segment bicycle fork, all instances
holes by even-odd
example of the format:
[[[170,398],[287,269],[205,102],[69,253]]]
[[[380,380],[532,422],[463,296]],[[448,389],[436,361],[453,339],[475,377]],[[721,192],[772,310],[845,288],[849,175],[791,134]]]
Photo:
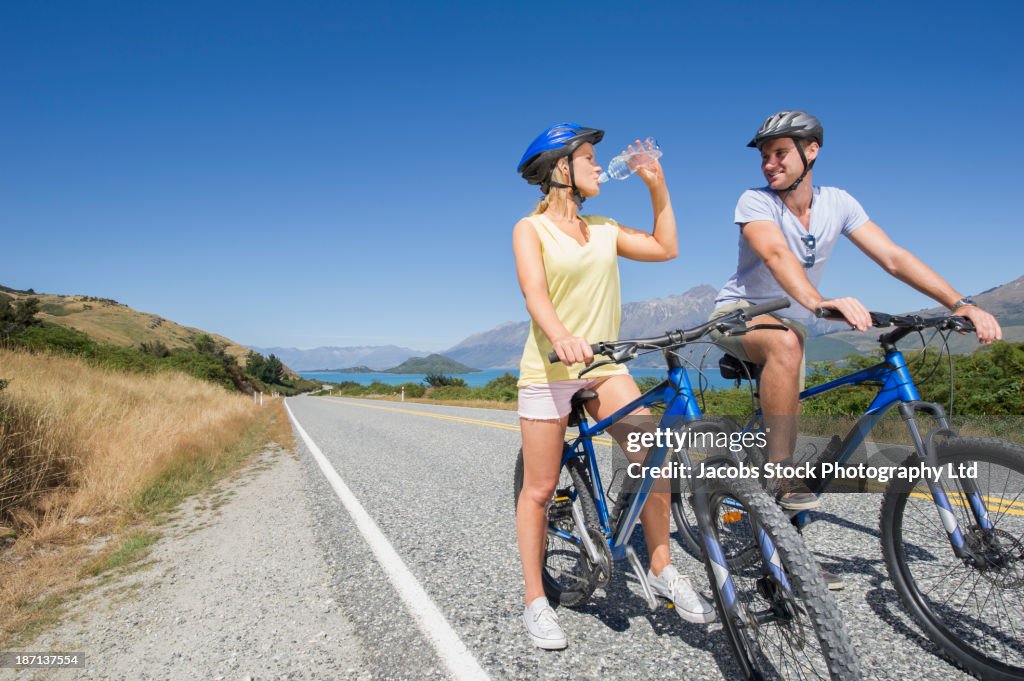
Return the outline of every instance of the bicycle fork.
[[[758,526],[752,526],[762,557],[762,577],[758,582],[760,594],[772,605],[769,611],[758,613],[741,611],[732,575],[720,543],[712,531],[713,523],[708,493],[699,488],[694,491],[694,510],[701,531],[706,555],[715,578],[715,585],[722,598],[722,602],[725,612],[721,613],[724,618],[736,614],[745,626],[755,626],[769,620],[792,616],[792,612],[781,612],[777,605],[790,599],[780,598],[780,591],[792,594],[792,587],[781,561],[777,546],[765,530]],[[727,504],[738,503],[727,499]]]
[[[957,557],[970,562],[977,567],[984,567],[988,562],[985,556],[977,554],[967,542],[946,491],[937,481],[929,478],[927,484],[952,548]],[[899,409],[910,433],[919,457],[933,470],[938,470],[939,465],[937,453],[935,449],[935,438],[941,436],[957,436],[956,432],[949,428],[948,422],[940,407],[933,405],[933,415],[939,423],[939,427],[931,430],[923,438],[914,416],[915,410],[914,405],[900,404]],[[994,528],[991,521],[980,489],[975,480],[961,478],[960,483],[963,487],[967,502],[979,528],[990,536]]]

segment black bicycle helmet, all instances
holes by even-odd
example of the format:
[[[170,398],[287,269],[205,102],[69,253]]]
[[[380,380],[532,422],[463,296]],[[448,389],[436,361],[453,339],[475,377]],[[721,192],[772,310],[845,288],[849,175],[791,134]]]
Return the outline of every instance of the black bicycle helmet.
[[[790,138],[816,141],[819,145],[823,147],[823,129],[821,123],[815,116],[803,111],[781,111],[767,118],[753,139],[748,143],[748,147],[759,148],[766,141],[778,138]]]
[[[796,149],[804,166],[803,172],[797,180],[784,191],[788,193],[799,186],[813,166],[814,162],[808,163],[802,146],[798,140],[807,140],[817,142],[819,146],[823,146],[823,128],[819,120],[813,115],[803,111],[791,111],[785,110],[772,115],[766,119],[757,133],[747,146],[759,149],[767,141],[780,138],[790,138],[794,139]]]
[[[585,127],[570,123],[559,123],[545,130],[529,145],[518,166],[517,170],[529,184],[540,185],[542,193],[547,194],[551,187],[570,188],[579,206],[585,199],[576,188],[572,158],[572,153],[583,143],[597,144],[603,139],[604,131]],[[551,180],[551,176],[557,160],[565,156],[569,157],[570,185],[565,185]]]

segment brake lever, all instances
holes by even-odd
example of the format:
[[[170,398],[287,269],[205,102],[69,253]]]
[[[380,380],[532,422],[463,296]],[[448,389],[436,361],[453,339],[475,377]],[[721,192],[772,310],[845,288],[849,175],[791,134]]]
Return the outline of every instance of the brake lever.
[[[599,367],[611,364],[618,364],[635,358],[637,346],[635,344],[631,344],[620,349],[610,354],[611,359],[599,361],[592,364],[583,370],[578,374],[578,378],[582,378],[587,373]]]
[[[593,370],[599,367],[611,364],[617,364],[616,360],[602,360],[602,361],[593,363],[587,367],[578,374],[578,378],[581,378],[588,373]]]

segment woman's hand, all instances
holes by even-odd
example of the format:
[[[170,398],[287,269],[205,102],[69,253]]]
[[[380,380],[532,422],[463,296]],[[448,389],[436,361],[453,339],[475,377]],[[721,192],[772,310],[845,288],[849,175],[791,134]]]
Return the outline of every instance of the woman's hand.
[[[665,182],[663,170],[658,160],[649,156],[643,155],[636,158],[640,164],[636,169],[636,173],[648,187],[656,186]],[[651,151],[654,147],[638,140],[634,144],[630,144],[625,151],[630,153],[638,151]]]
[[[581,362],[588,366],[593,362],[594,356],[589,342],[585,338],[578,336],[568,336],[559,339],[552,342],[554,352],[556,353],[563,364],[567,366]]]

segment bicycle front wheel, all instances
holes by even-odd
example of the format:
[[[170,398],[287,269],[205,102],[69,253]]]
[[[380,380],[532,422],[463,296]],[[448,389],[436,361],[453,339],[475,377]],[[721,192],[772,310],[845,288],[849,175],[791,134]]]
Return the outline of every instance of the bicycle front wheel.
[[[741,502],[757,542],[758,550],[751,560],[731,571],[728,583],[725,577],[725,559],[711,541],[704,540],[710,556],[718,555],[718,560],[706,559],[705,564],[723,623],[723,629],[737,656],[743,675],[749,679],[819,679],[848,680],[861,678],[856,656],[838,609],[819,572],[816,562],[791,523],[757,481],[748,479],[708,479],[708,494],[712,512],[728,500]],[[716,541],[727,546],[732,538],[723,535],[720,525],[713,525],[709,530]]]
[[[958,437],[943,441],[937,448],[938,463],[945,469],[940,481],[967,547],[977,556],[973,559],[958,558],[954,553],[940,513],[925,482],[897,481],[888,487],[880,512],[883,554],[893,585],[909,612],[946,657],[969,672],[986,679],[1003,681],[1024,679],[1024,447],[989,438]],[[992,529],[982,527],[971,507],[971,494],[960,479],[946,476],[950,463],[954,471],[976,469],[975,486],[986,509]],[[906,463],[917,464],[916,456]]]
[[[724,456],[731,457],[749,465],[761,466],[760,453],[755,460],[748,450],[731,451],[729,442],[735,442],[735,434],[742,432],[739,426],[733,419],[709,417],[685,426],[690,434],[686,439],[687,448],[670,453],[676,464],[682,466],[688,462],[697,470],[703,461]],[[712,521],[718,525],[717,531],[730,569],[736,569],[752,561],[757,550],[748,517],[741,503],[732,498],[721,498],[720,503],[711,507]],[[698,528],[694,508],[693,485],[685,478],[678,481],[679,489],[673,492],[671,500],[671,510],[681,544],[692,557],[702,561],[704,549],[702,536]]]
[[[562,466],[558,483],[552,499],[547,509],[548,527],[542,577],[545,594],[550,601],[567,607],[579,606],[587,602],[597,587],[608,584],[611,571],[611,557],[605,537],[600,530],[596,508],[593,499],[593,484],[581,459],[573,459]],[[524,471],[523,452],[520,448],[514,474],[514,499],[517,507],[523,485]],[[593,562],[583,544],[582,532],[586,532],[601,558]],[[572,512],[575,504],[581,512],[585,527],[579,527]]]

